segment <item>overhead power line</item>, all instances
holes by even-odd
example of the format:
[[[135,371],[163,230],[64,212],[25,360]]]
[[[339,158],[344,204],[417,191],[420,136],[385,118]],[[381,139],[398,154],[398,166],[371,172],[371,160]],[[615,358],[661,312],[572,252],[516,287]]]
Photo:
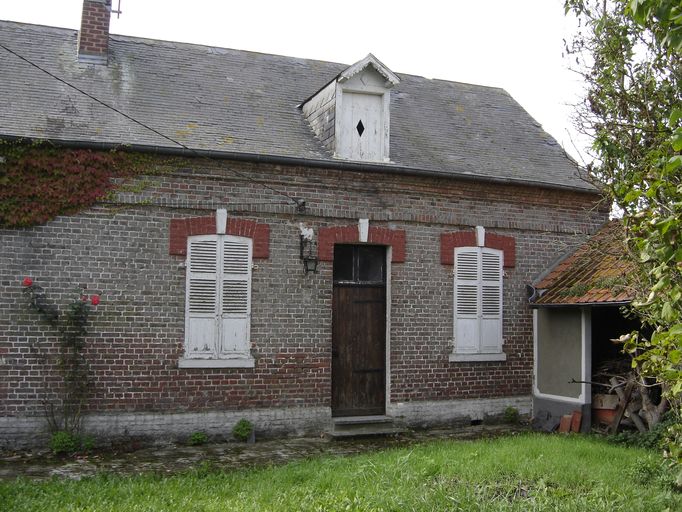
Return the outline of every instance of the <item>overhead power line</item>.
[[[194,149],[158,130],[105,102],[93,95],[62,78],[56,75],[15,51],[0,43],[0,47],[24,62],[35,68],[106,108],[111,110],[140,126],[169,141],[179,146],[187,151],[197,157],[212,159],[210,156],[201,155]],[[228,169],[228,171],[236,175],[286,198],[297,206],[301,210],[305,208],[305,201],[294,197],[280,190],[252,178],[246,174],[233,169]]]

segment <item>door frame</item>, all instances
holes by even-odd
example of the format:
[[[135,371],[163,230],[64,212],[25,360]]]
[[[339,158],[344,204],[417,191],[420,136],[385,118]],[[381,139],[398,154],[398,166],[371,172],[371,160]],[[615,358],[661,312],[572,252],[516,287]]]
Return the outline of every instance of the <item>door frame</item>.
[[[392,268],[391,266],[393,249],[391,245],[358,243],[354,242],[347,245],[375,245],[385,247],[385,268],[386,272],[385,295],[385,342],[384,346],[385,358],[385,379],[384,386],[385,392],[384,415],[389,416],[389,406],[391,399],[391,328],[391,308],[392,282],[391,278]],[[331,383],[332,375],[330,370],[330,412],[331,413],[332,388]],[[330,369],[332,369],[331,360],[331,345],[332,341],[330,332],[329,344],[330,348]],[[333,260],[331,277],[333,294]],[[330,314],[333,318],[333,310],[330,306]],[[331,329],[334,328],[330,321]]]
[[[385,415],[388,415],[391,392],[391,368],[390,364],[391,344],[390,328],[391,310],[391,276],[392,246],[388,245],[385,252],[386,262],[386,304],[385,351]]]

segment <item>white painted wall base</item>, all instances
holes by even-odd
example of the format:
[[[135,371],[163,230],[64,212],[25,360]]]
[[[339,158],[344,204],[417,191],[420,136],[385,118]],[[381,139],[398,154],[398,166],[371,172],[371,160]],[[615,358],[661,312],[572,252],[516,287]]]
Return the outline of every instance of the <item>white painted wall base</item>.
[[[326,407],[259,409],[239,411],[219,411],[195,413],[117,413],[88,415],[84,418],[83,431],[100,439],[113,440],[129,438],[141,438],[162,444],[174,440],[183,439],[197,431],[202,431],[211,436],[222,438],[231,438],[231,429],[239,419],[246,418],[254,424],[257,434],[271,436],[291,436],[318,435],[327,429],[331,422],[331,409]],[[41,416],[35,417],[0,417],[0,450],[19,449],[47,445],[49,437],[45,419]]]
[[[84,432],[108,441],[124,440],[128,438],[140,438],[153,443],[164,444],[174,440],[184,439],[197,431],[202,431],[213,437],[230,439],[232,426],[241,418],[249,419],[255,426],[257,435],[266,436],[290,436],[319,435],[331,427],[331,409],[327,407],[257,409],[238,411],[226,411],[171,413],[126,413],[92,414],[84,418]],[[500,398],[393,403],[387,404],[387,415],[404,422],[407,426],[424,427],[480,420],[488,416],[500,415],[510,406],[517,408],[521,414],[529,414],[531,409],[531,396],[516,396]],[[46,420],[41,416],[31,417],[0,417],[0,450],[11,450],[41,446],[46,448],[49,438]]]
[[[464,420],[482,420],[487,416],[502,415],[508,406],[517,408],[520,414],[530,414],[532,399],[530,395],[519,396],[484,399],[475,399],[436,401],[402,402],[389,404],[387,408],[387,415],[402,420],[409,426],[420,427],[432,425],[441,425]]]

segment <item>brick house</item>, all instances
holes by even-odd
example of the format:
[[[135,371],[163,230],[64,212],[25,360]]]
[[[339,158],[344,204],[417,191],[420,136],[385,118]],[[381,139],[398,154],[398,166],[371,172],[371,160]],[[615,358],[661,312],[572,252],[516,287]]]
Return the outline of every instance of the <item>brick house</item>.
[[[249,417],[263,433],[318,432],[332,428],[335,418],[366,416],[393,419],[414,426],[481,419],[512,406],[527,414],[531,407],[533,368],[533,318],[524,287],[559,255],[581,243],[607,220],[598,192],[578,177],[575,163],[504,90],[394,73],[371,54],[352,66],[188,44],[109,35],[109,0],[85,0],[81,31],[0,21],[1,137],[7,141],[25,139],[96,152],[120,148],[153,160],[172,158],[172,170],[136,178],[139,187],[124,188],[88,208],[27,229],[0,228],[0,438],[6,447],[35,442],[45,434],[42,402],[56,399],[54,370],[40,354],[55,344],[55,333],[25,310],[20,283],[30,275],[63,305],[70,289],[83,283],[103,298],[92,320],[86,348],[91,384],[85,429],[101,435],[180,436],[198,430],[224,435],[238,418]]]

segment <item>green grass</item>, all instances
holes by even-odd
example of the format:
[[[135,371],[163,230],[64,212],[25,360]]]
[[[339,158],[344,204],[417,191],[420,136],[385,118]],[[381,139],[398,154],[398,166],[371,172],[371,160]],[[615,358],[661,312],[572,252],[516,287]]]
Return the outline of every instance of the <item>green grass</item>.
[[[169,477],[151,474],[129,477],[104,474],[79,481],[53,480],[35,483],[25,479],[0,483],[0,509],[11,511],[217,511],[234,510],[257,511],[393,511],[480,510],[643,511],[682,510],[682,495],[666,487],[656,470],[655,453],[606,443],[598,439],[578,436],[523,435],[475,442],[442,441],[352,457],[322,457],[278,467],[224,472],[204,465],[184,474]]]

